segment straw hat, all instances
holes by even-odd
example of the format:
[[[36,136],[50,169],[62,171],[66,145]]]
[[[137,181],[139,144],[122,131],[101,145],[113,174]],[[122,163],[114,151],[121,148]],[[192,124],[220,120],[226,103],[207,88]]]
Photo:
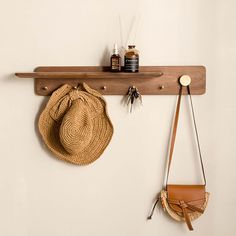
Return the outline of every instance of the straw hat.
[[[100,157],[112,138],[113,132],[113,127],[108,115],[105,101],[101,94],[90,88],[87,84],[83,83],[82,90],[75,89],[71,86],[66,84],[61,87],[53,93],[48,102],[45,109],[40,116],[38,126],[39,126],[39,130],[45,143],[52,152],[60,159],[79,165],[85,165],[93,162]]]

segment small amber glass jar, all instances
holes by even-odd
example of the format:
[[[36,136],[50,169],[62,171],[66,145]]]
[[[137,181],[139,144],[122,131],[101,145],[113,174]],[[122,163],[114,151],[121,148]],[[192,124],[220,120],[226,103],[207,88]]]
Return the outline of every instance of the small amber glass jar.
[[[111,56],[110,63],[111,64],[110,68],[112,72],[120,72],[121,70],[121,58],[119,54],[114,54]]]
[[[124,70],[127,72],[138,72],[139,70],[139,52],[136,48],[135,50],[135,45],[128,45],[128,51],[127,49],[124,57]]]
[[[112,55],[110,59],[110,70],[113,72],[117,72],[121,71],[121,58],[119,54],[119,50],[118,49],[117,44],[114,44],[113,54]]]

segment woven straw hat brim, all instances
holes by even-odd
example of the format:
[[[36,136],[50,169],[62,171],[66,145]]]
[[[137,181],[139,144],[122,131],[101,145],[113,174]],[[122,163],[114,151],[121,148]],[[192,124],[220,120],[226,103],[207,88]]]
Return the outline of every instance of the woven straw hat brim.
[[[56,91],[52,95],[45,109],[42,113],[39,119],[39,130],[45,143],[51,151],[58,158],[74,164],[82,165],[86,165],[91,163],[98,159],[104,151],[109,143],[112,137],[113,133],[113,126],[111,122],[107,113],[106,106],[106,102],[98,92],[94,94],[92,89],[91,89],[86,85],[84,85],[86,91],[88,91],[101,100],[104,105],[104,111],[92,120],[92,126],[93,128],[92,133],[92,138],[89,143],[82,151],[72,155],[67,152],[62,145],[60,141],[59,133],[60,127],[60,123],[54,121],[49,114],[52,107],[54,105],[59,101],[61,97],[68,93],[73,88],[68,85],[64,85]]]

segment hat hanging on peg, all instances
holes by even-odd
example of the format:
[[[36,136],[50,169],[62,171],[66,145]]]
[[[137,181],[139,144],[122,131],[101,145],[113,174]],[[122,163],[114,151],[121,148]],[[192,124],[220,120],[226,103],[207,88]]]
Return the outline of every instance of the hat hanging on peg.
[[[78,85],[73,86],[73,89],[79,90],[81,87],[82,86],[81,83],[76,84]]]

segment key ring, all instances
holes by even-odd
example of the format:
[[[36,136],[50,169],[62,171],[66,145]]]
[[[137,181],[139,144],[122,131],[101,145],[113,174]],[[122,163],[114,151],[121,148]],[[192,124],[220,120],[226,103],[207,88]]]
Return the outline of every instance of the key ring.
[[[127,106],[130,106],[130,114],[132,111],[134,103],[135,104],[137,104],[137,100],[139,101],[142,106],[142,96],[138,90],[138,88],[134,86],[130,86],[127,93]]]

